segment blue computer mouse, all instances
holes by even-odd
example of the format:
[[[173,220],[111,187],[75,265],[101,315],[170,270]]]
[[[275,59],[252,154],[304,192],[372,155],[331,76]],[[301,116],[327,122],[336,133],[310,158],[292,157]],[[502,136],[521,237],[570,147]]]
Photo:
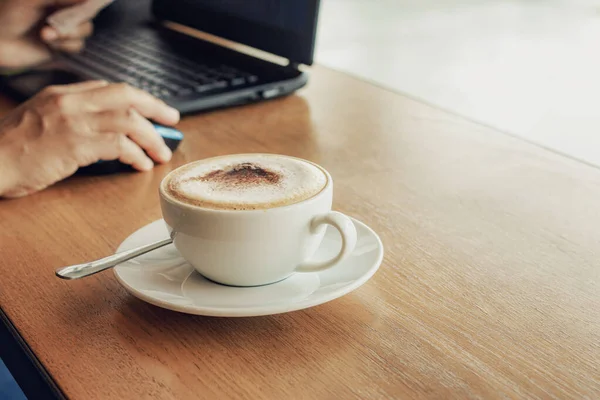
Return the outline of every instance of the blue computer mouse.
[[[132,170],[131,166],[124,164],[117,160],[102,160],[85,167],[79,168],[77,174],[99,175],[108,174]],[[166,145],[173,151],[175,151],[183,139],[183,134],[179,131],[173,128],[160,125],[154,124],[156,131],[163,139]]]

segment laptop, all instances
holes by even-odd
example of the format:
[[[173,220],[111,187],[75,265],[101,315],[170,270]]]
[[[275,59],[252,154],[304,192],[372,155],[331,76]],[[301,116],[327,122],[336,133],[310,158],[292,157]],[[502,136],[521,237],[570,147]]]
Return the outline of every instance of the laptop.
[[[125,82],[149,92],[177,109],[183,114],[261,101],[291,94],[306,84],[308,77],[301,66],[312,65],[320,0],[118,0],[101,12],[95,20],[96,33],[87,41],[85,49],[80,54],[61,54],[56,61],[19,74],[3,78],[2,87],[20,98],[29,98],[47,85],[63,84],[92,79],[103,79],[115,82]],[[278,56],[278,60],[285,59],[284,63],[269,61],[212,41],[183,33],[173,25],[207,33],[214,37],[241,44]]]

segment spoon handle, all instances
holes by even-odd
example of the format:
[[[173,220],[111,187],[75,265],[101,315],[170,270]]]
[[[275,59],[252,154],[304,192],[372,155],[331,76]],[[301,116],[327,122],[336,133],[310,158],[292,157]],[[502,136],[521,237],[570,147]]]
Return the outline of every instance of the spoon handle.
[[[119,264],[149,252],[172,243],[172,239],[168,238],[160,241],[122,252],[97,260],[82,264],[79,264],[61,268],[56,271],[56,275],[60,278],[69,280],[82,278],[105,270],[113,267]]]

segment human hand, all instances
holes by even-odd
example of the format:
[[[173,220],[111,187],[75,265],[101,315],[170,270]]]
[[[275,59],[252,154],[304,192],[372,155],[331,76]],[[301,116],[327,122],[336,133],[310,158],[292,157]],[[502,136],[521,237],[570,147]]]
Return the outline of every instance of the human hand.
[[[65,32],[60,32],[55,28],[45,24],[46,17],[54,11],[65,8],[84,2],[86,0],[0,0],[0,67],[9,68],[20,68],[35,65],[50,60],[52,56],[52,51],[71,52],[78,52],[83,48],[86,38],[92,34],[93,28],[91,20],[84,21],[77,26]]]
[[[43,189],[73,174],[79,167],[86,166],[101,160],[118,160],[140,171],[151,170],[154,165],[151,158],[158,162],[168,162],[171,157],[171,152],[148,119],[164,125],[175,125],[179,119],[179,112],[143,91],[124,84],[109,84],[100,80],[69,85],[48,87],[12,112],[0,122],[0,197],[20,197]]]

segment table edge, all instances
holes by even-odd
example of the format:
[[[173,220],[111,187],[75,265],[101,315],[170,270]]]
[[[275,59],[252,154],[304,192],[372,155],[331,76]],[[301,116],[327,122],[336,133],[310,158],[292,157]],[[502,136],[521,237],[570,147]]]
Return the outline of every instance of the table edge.
[[[34,399],[38,398],[63,400],[67,398],[52,378],[49,373],[20,334],[15,326],[0,306],[0,356],[15,380],[25,395],[29,399]]]

